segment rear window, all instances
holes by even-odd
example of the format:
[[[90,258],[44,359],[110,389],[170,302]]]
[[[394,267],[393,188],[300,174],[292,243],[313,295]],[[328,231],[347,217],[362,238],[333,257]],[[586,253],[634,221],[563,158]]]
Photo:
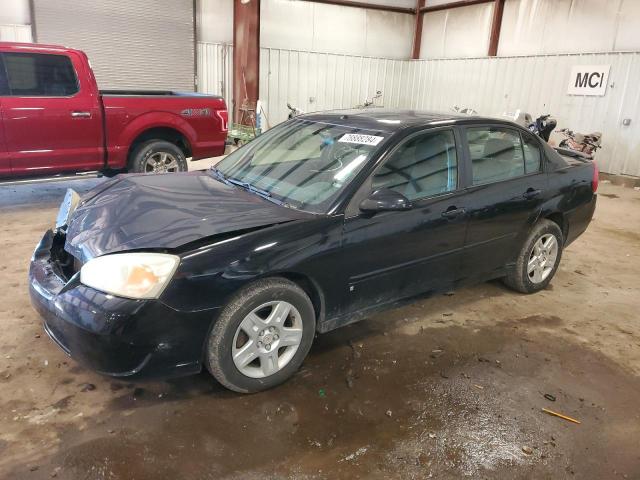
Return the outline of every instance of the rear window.
[[[70,96],[78,92],[78,84],[76,75],[69,57],[62,55],[36,54],[29,53],[5,53],[3,55],[8,85],[8,94],[14,96]]]

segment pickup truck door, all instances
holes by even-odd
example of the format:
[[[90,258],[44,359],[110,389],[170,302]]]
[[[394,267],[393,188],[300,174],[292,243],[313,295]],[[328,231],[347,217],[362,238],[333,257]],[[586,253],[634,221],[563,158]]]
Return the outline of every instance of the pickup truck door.
[[[4,97],[8,94],[8,84],[1,56],[0,57],[0,176],[8,176],[11,172],[11,165],[6,145],[6,138],[4,134],[4,124],[2,114],[2,105]]]
[[[2,111],[7,149],[13,175],[50,174],[66,171],[94,170],[103,167],[103,149],[102,118],[99,95],[85,64],[80,55],[5,52],[0,54],[3,58],[8,79],[9,94],[2,97]]]
[[[451,128],[421,132],[410,136],[399,145],[365,183],[351,201],[346,213],[343,237],[343,247],[346,260],[343,267],[346,278],[348,292],[342,313],[346,315],[378,305],[430,291],[440,291],[450,289],[457,276],[463,248],[467,220],[464,209],[460,208],[464,193],[457,185],[458,154],[456,136]],[[412,202],[411,210],[379,212],[374,215],[360,213],[357,207],[363,197],[380,188],[389,188],[402,194]]]
[[[543,170],[542,153],[538,139],[528,133],[512,128],[486,125],[463,128],[463,136],[468,160],[465,164],[468,169],[466,176],[469,180],[464,206],[469,217],[461,274],[462,280],[472,282],[502,274],[507,263],[513,262],[532,225],[539,216],[546,193],[547,177]]]

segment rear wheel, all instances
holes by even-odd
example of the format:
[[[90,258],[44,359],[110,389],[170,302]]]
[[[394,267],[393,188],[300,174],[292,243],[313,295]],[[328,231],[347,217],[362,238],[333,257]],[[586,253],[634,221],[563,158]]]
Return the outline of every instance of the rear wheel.
[[[271,278],[258,281],[239,291],[224,308],[210,334],[207,344],[205,363],[211,374],[223,385],[232,390],[245,393],[255,392],[276,386],[291,377],[301,365],[311,346],[315,333],[315,314],[311,301],[304,291],[294,283],[282,278]]]
[[[557,270],[562,255],[563,235],[559,227],[555,222],[544,219],[536,224],[525,242],[516,260],[515,266],[504,279],[504,283],[511,288],[522,293],[532,293],[544,289],[550,282]]]
[[[167,141],[161,140],[149,140],[137,146],[131,155],[129,166],[129,172],[140,173],[169,173],[187,171],[187,162],[184,152],[176,145]]]

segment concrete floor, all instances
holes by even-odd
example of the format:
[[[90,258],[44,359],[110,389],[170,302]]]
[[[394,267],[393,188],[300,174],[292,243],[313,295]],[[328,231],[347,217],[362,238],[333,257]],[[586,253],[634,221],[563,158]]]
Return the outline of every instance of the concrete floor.
[[[640,191],[603,184],[591,229],[565,252],[559,271],[548,290],[529,296],[515,294],[496,281],[418,302],[319,337],[301,371],[287,385],[249,397],[225,391],[206,374],[168,382],[131,384],[99,376],[76,365],[47,338],[28,300],[26,274],[30,254],[45,229],[52,225],[58,204],[68,185],[84,191],[101,179],[45,185],[0,187],[0,237],[2,246],[0,307],[0,479],[187,479],[484,478],[640,478]],[[578,419],[579,425],[542,413],[543,406]]]

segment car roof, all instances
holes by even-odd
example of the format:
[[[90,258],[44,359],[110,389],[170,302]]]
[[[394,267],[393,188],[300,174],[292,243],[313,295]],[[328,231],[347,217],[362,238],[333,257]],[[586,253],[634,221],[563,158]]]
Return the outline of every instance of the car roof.
[[[430,126],[435,127],[445,125],[475,123],[502,123],[508,126],[523,127],[513,122],[502,118],[459,114],[448,112],[444,112],[398,109],[374,108],[336,110],[310,113],[296,117],[313,121],[324,122],[382,132],[392,133],[410,127]]]

